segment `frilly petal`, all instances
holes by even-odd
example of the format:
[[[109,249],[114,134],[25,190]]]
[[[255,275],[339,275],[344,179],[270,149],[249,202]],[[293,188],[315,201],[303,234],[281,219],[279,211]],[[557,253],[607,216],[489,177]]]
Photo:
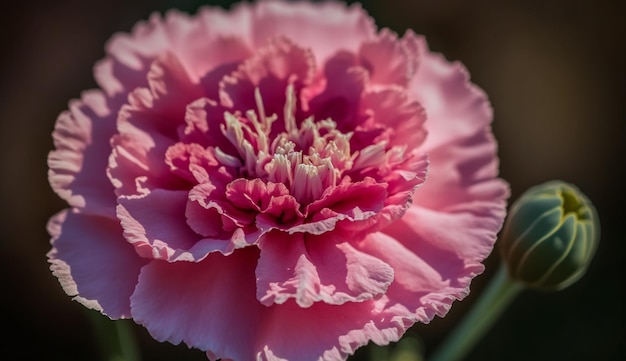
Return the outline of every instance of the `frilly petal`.
[[[202,237],[191,230],[186,222],[185,213],[188,196],[186,191],[172,191],[157,189],[140,197],[119,197],[118,202],[117,213],[122,225],[124,237],[134,246],[138,254],[146,258],[172,261],[196,261],[204,258],[209,251],[197,244]]]
[[[339,306],[318,302],[308,308],[303,308],[291,301],[281,305],[274,305],[265,309],[261,323],[261,331],[257,345],[263,345],[262,350],[257,350],[257,360],[270,361],[300,360],[335,361],[344,361],[359,348],[373,342],[381,346],[399,340],[402,335],[411,323],[404,321],[385,308],[385,303],[381,300],[368,300],[361,302],[350,302]]]
[[[375,85],[390,85],[394,84],[405,87],[409,82],[413,76],[416,70],[418,59],[418,53],[414,51],[416,49],[417,37],[412,31],[408,31],[402,39],[398,39],[397,35],[388,29],[382,29],[375,39],[362,43],[358,51],[361,63],[369,71],[371,83]]]
[[[263,236],[259,245],[261,252],[256,272],[257,276],[257,297],[263,305],[282,304],[293,298],[300,307],[308,308],[319,301],[330,304],[343,304],[347,302],[359,302],[384,293],[393,279],[393,269],[379,259],[358,251],[346,241],[338,240],[334,237],[316,237],[302,234],[292,235],[281,232],[272,232]]]
[[[138,22],[130,33],[117,33],[106,44],[106,58],[97,63],[94,71],[96,79],[101,88],[111,97],[130,92],[137,87],[147,86],[146,75],[151,64],[161,53],[170,52],[178,55],[182,61],[182,65],[189,74],[193,82],[197,83],[202,76],[219,65],[244,59],[250,52],[250,47],[248,26],[236,27],[233,23],[245,24],[250,18],[248,11],[241,11],[228,13],[218,9],[205,7],[199,10],[197,16],[192,17],[178,10],[170,10],[164,15],[153,13],[147,21]]]
[[[429,135],[420,150],[427,152],[450,143],[460,138],[468,137],[489,126],[492,120],[492,110],[486,95],[480,88],[470,82],[469,74],[463,65],[458,62],[449,62],[440,54],[430,52],[423,38],[418,38],[419,63],[417,73],[408,87],[409,94],[421,104],[426,109],[427,117],[425,125]]]
[[[253,11],[252,26],[252,36],[256,47],[265,44],[267,40],[279,35],[287,35],[297,44],[312,49],[318,61],[323,62],[331,55],[340,50],[356,51],[360,43],[373,37],[376,31],[373,19],[357,4],[347,7],[343,4],[331,1],[319,3],[299,2],[291,3],[276,1],[262,1],[257,4]]]
[[[52,189],[71,206],[79,207],[83,213],[90,213],[110,216],[114,216],[115,198],[112,187],[105,172],[111,150],[109,140],[115,131],[115,112],[111,110],[111,106],[101,91],[94,90],[83,93],[81,100],[75,100],[70,102],[68,111],[61,113],[57,120],[53,134],[55,149],[49,153],[47,162],[49,167],[48,176]]]
[[[359,244],[359,249],[388,263],[395,270],[395,279],[383,297],[385,306],[380,312],[390,318],[402,323],[408,329],[414,322],[429,323],[436,314],[441,317],[445,316],[454,301],[462,299],[469,293],[469,286],[472,279],[483,271],[484,267],[475,259],[466,259],[460,254],[464,251],[458,251],[441,247],[433,241],[416,234],[409,234],[405,232],[394,237],[383,233],[374,233],[369,235],[364,242]],[[484,248],[490,248],[487,241]]]
[[[256,301],[254,286],[254,269],[258,252],[250,247],[235,252],[227,257],[214,252],[201,262],[182,262],[170,263],[154,261],[142,269],[135,292],[130,299],[132,315],[136,322],[146,327],[152,336],[159,341],[168,341],[174,344],[184,343],[191,347],[208,350],[217,358],[237,360],[254,359],[256,338],[260,332],[261,319],[265,307]]]
[[[116,219],[92,215],[81,214],[71,210],[65,210],[52,217],[48,224],[48,231],[51,236],[52,250],[47,254],[52,272],[58,279],[66,293],[85,306],[99,311],[114,319],[131,317],[129,297],[134,290],[140,270],[147,262],[137,256],[132,247],[123,239],[119,223]]]
[[[285,89],[292,83],[296,93],[304,86],[312,81],[315,71],[315,60],[310,49],[305,48],[298,44],[294,43],[285,36],[278,36],[271,39],[252,56],[241,64],[235,72],[228,76],[224,77],[220,83],[220,100],[222,105],[244,113],[249,110],[257,108],[255,93],[257,87],[261,95],[265,114],[269,115],[274,114],[278,116],[277,121],[273,124],[280,125],[284,124],[284,106],[286,99]]]
[[[147,189],[162,188],[184,188],[181,179],[173,174],[167,164],[163,162],[168,147],[176,141],[177,129],[184,124],[185,108],[188,103],[198,98],[201,94],[199,86],[191,84],[186,73],[175,56],[168,54],[164,54],[154,61],[148,74],[149,88],[137,88],[129,95],[128,103],[121,107],[117,120],[118,133],[111,140],[112,152],[109,161],[108,174],[119,195],[143,194]]]

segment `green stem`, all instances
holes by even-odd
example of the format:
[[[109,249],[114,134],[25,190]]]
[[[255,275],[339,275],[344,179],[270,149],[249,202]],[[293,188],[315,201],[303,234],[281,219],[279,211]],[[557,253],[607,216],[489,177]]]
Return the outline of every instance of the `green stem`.
[[[139,361],[140,359],[138,348],[130,325],[128,320],[112,320],[96,312],[89,310],[89,317],[94,327],[95,332],[100,349],[102,360],[107,361]]]
[[[523,289],[521,285],[513,281],[508,277],[506,267],[502,264],[499,270],[475,303],[468,313],[429,359],[429,361],[453,361],[462,360],[470,349],[476,344],[509,304],[519,293]]]

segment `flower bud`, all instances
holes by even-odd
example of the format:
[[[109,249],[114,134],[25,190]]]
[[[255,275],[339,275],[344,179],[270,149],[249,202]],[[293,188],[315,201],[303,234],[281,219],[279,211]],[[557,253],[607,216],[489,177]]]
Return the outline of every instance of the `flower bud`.
[[[501,254],[506,265],[511,278],[530,287],[555,290],[563,289],[579,279],[585,272],[596,250],[600,236],[600,227],[597,213],[593,205],[585,195],[573,185],[560,181],[551,181],[528,189],[511,207],[499,242]]]

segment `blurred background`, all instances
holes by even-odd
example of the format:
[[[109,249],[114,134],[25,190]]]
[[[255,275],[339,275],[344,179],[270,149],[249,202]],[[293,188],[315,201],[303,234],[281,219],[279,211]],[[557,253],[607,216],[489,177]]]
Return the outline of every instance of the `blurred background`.
[[[598,251],[586,276],[568,289],[555,293],[527,291],[517,298],[493,328],[468,356],[468,360],[626,360],[625,264],[626,251],[623,224],[625,199],[623,174],[626,115],[626,13],[623,1],[597,0],[432,1],[424,0],[362,1],[379,27],[388,27],[402,34],[408,28],[427,36],[431,49],[466,64],[474,81],[488,93],[495,111],[494,130],[500,146],[501,176],[511,183],[513,200],[530,186],[557,178],[576,184],[596,204],[602,225],[602,237]],[[136,1],[109,0],[105,1],[64,0],[15,2],[3,5],[3,19],[0,26],[0,151],[2,170],[0,177],[0,236],[3,326],[2,350],[19,355],[10,359],[100,360],[90,314],[76,302],[71,302],[47,268],[48,237],[45,227],[48,217],[66,206],[48,187],[46,157],[52,146],[51,134],[56,117],[83,90],[96,87],[91,71],[94,62],[104,56],[103,44],[116,31],[129,31],[136,21],[147,18],[150,13],[175,7],[193,13],[201,3],[229,6],[231,1],[166,0]],[[477,297],[499,265],[496,252],[486,262],[486,272],[474,280],[470,297],[456,303],[447,317],[434,319],[429,325],[416,325],[408,336],[415,338],[428,357]],[[144,360],[206,360],[203,352],[152,340],[142,327],[133,327]],[[353,360],[362,360],[370,350],[358,351]]]

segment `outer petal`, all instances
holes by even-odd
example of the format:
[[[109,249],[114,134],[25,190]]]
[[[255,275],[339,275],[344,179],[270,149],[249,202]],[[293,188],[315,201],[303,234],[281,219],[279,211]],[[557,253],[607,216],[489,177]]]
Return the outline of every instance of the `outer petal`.
[[[261,2],[254,8],[252,34],[256,47],[262,46],[270,39],[278,35],[286,35],[300,46],[312,48],[317,60],[321,63],[337,51],[342,50],[356,51],[360,43],[373,37],[376,32],[374,22],[359,5],[354,5],[348,8],[343,4],[331,1],[322,3],[297,2],[292,3],[273,1]]]
[[[464,234],[460,231],[447,234],[440,233],[455,227],[463,226],[462,221],[454,218],[439,221],[437,226],[431,227],[427,224],[437,217],[428,218],[422,217],[423,221],[420,225],[420,234],[399,221],[393,224],[394,234],[390,235],[379,233],[372,234],[367,241],[360,245],[362,250],[389,263],[394,269],[396,276],[386,295],[391,305],[395,305],[394,314],[408,320],[413,319],[420,322],[427,323],[436,315],[443,317],[448,311],[454,300],[463,299],[469,292],[469,286],[472,279],[483,271],[484,267],[480,262],[488,255],[492,248],[494,239],[484,235],[489,233],[465,226],[465,231],[474,233],[469,235]],[[417,216],[408,212],[405,218]],[[431,234],[436,229],[437,235]]]
[[[469,76],[459,63],[447,63],[440,55],[429,53],[422,42],[422,59],[414,85],[411,89],[427,111],[426,129],[430,132],[425,143],[420,149],[428,152],[430,164],[427,180],[414,196],[414,207],[431,209],[441,213],[444,218],[447,213],[459,213],[466,212],[478,219],[487,218],[485,238],[490,244],[499,228],[505,215],[506,200],[509,194],[508,185],[497,177],[498,171],[497,146],[490,127],[492,116],[490,105],[484,93],[469,82]],[[408,215],[403,219],[414,228],[418,229],[419,220]],[[483,228],[482,224],[478,223],[472,227]],[[498,226],[493,229],[492,222]]]
[[[255,352],[255,341],[260,331],[260,319],[265,307],[256,301],[255,294],[254,269],[258,252],[251,247],[237,251],[227,257],[217,253],[213,253],[200,263],[184,262],[168,263],[160,261],[154,261],[142,270],[137,288],[131,299],[132,316],[137,323],[144,325],[155,339],[176,344],[183,342],[192,347],[210,351],[216,356],[212,359],[220,358],[238,360],[252,360]]]
[[[442,212],[460,212],[464,210],[472,212],[472,207],[483,205],[498,208],[497,217],[503,219],[509,190],[507,183],[497,177],[498,170],[497,147],[489,128],[484,128],[472,136],[463,139],[459,139],[445,147],[439,148],[429,153],[430,167],[426,182],[414,195],[414,206],[432,209]]]
[[[130,33],[117,33],[106,45],[107,56],[96,65],[94,72],[98,84],[111,96],[127,93],[138,87],[146,87],[146,75],[153,60],[165,51],[177,54],[182,61],[182,65],[189,73],[193,81],[197,82],[201,76],[217,66],[243,59],[251,52],[241,37],[248,37],[247,26],[242,27],[234,26],[235,23],[244,24],[250,20],[246,10],[230,13],[210,8],[202,8],[194,18],[173,9],[163,16],[154,12],[148,20],[137,24]]]
[[[170,54],[165,54],[154,61],[148,74],[150,88],[137,88],[129,96],[128,103],[121,108],[117,122],[119,134],[115,135],[112,140],[113,151],[108,170],[109,175],[118,195],[140,194],[151,188],[184,188],[188,186],[172,173],[169,167],[163,161],[168,147],[176,142],[178,127],[184,124],[185,106],[201,95],[199,86],[193,85],[176,57]]]
[[[471,280],[485,269],[481,262],[490,254],[506,213],[506,201],[509,191],[505,182],[497,178],[498,167],[497,148],[490,129],[492,114],[488,101],[483,92],[469,82],[469,76],[460,64],[448,62],[439,55],[430,53],[422,39],[420,43],[420,62],[417,75],[409,87],[409,91],[423,105],[427,115],[425,126],[429,133],[425,143],[418,149],[429,153],[430,167],[426,182],[414,194],[413,205],[401,219],[383,230],[384,234],[374,234],[361,244],[364,250],[388,262],[396,272],[396,278],[386,294],[390,302],[399,305],[397,315],[409,319],[413,317],[422,322],[428,322],[435,315],[444,316],[455,299],[462,299],[468,294]]]
[[[281,232],[273,232],[264,236],[260,244],[261,254],[256,272],[257,276],[257,297],[259,301],[268,306],[274,303],[281,304],[293,298],[300,307],[307,308],[320,301],[331,304],[343,304],[347,302],[357,302],[372,298],[385,292],[393,278],[393,269],[379,259],[358,251],[348,242],[328,236],[317,237],[305,235],[291,235]]]
[[[179,262],[173,263],[154,261],[142,269],[137,288],[131,299],[131,309],[134,320],[145,326],[156,340],[178,344],[182,341],[191,347],[206,350],[210,359],[255,360],[320,360],[335,361],[344,360],[358,348],[372,340],[378,344],[385,344],[397,340],[408,326],[391,317],[380,301],[350,302],[340,306],[317,303],[308,308],[303,308],[290,301],[284,304],[267,307],[260,304],[254,296],[255,283],[254,268],[259,252],[249,246],[226,257],[220,254],[212,254],[200,263]]]
[[[384,309],[384,301],[378,300],[370,300],[361,302],[351,302],[341,305],[330,305],[323,303],[317,303],[309,308],[302,308],[293,302],[288,302],[282,305],[275,305],[265,309],[259,334],[257,359],[272,361],[297,360],[344,361],[359,348],[366,345],[371,341],[379,345],[384,345],[399,339],[408,327],[409,323],[404,324],[401,319]]]
[[[115,198],[113,187],[108,179],[105,171],[111,150],[109,140],[115,131],[115,112],[111,110],[110,105],[101,91],[93,90],[82,94],[82,99],[70,102],[68,111],[61,114],[57,120],[53,136],[55,148],[48,156],[49,175],[49,181],[55,192],[72,206],[81,208],[82,212],[111,216],[114,216]]]
[[[127,240],[134,245],[137,251],[142,257],[172,261],[198,261],[202,259],[209,253],[216,250],[214,243],[208,240],[204,242],[199,242],[203,237],[192,231],[188,224],[185,216],[188,199],[188,191],[171,191],[158,189],[140,197],[120,197],[117,211]]]
[[[425,126],[429,134],[421,150],[427,152],[439,147],[444,146],[457,139],[469,137],[489,126],[492,119],[492,110],[486,96],[483,91],[469,81],[469,74],[462,64],[457,62],[450,63],[440,54],[432,53],[428,50],[425,40],[421,38],[417,41],[420,61],[416,75],[408,87],[409,93],[426,109],[427,117]]]
[[[412,31],[408,31],[400,41],[396,34],[387,29],[382,29],[375,40],[364,42],[359,49],[359,55],[363,64],[368,70],[370,74],[370,79],[373,84],[380,84],[385,85],[396,84],[402,86],[406,86],[415,73],[418,59],[417,54],[413,51],[416,47],[418,41],[415,35]]]
[[[80,214],[66,209],[50,219],[48,226],[53,248],[48,254],[52,272],[58,279],[66,293],[87,307],[98,310],[114,319],[130,317],[130,296],[134,290],[141,267],[147,262],[138,256],[122,236],[118,220],[97,216]]]

